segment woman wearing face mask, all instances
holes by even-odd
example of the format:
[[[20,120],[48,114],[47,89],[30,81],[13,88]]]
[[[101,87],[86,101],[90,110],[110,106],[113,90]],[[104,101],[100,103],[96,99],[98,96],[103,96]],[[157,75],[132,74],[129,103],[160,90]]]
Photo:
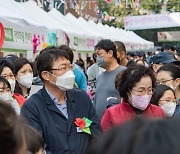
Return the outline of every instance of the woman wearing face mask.
[[[11,87],[8,81],[8,80],[1,76],[0,77],[0,99],[7,103],[11,104],[11,105],[15,110],[17,114],[20,114],[20,107],[16,99],[12,97],[14,96],[11,95],[13,95],[11,91]]]
[[[26,100],[22,95],[15,93],[14,92],[16,81],[15,82],[14,72],[14,68],[13,64],[9,61],[4,59],[1,59],[0,62],[0,75],[7,79],[10,85],[11,89],[11,93],[13,94],[13,98],[16,99],[16,100],[18,103],[21,108],[22,106]]]
[[[157,84],[161,84],[166,85],[172,88],[175,92],[175,94],[177,101],[178,105],[180,102],[180,70],[177,65],[171,64],[167,64],[163,66],[158,70],[157,75]]]
[[[33,80],[33,75],[32,64],[25,58],[18,58],[18,59],[14,61],[15,68],[15,72],[16,82],[15,92],[20,94],[24,96],[26,98],[28,97]]]
[[[126,122],[133,118],[137,117],[138,116],[143,116],[143,117],[156,119],[157,118],[164,118],[164,114],[162,109],[159,107],[151,104],[150,101],[154,90],[155,84],[155,78],[153,72],[148,68],[142,65],[131,65],[121,74],[121,78],[119,78],[118,89],[119,93],[122,98],[122,102],[119,104],[107,109],[104,114],[102,119],[101,124],[102,127],[105,131],[109,129],[113,126],[125,123]]]
[[[175,93],[174,93],[173,89],[172,89],[169,87],[165,85],[158,85],[156,88],[155,92],[153,94],[151,101],[154,105],[160,106],[163,110],[166,117],[180,117],[180,108],[179,104],[176,103]]]

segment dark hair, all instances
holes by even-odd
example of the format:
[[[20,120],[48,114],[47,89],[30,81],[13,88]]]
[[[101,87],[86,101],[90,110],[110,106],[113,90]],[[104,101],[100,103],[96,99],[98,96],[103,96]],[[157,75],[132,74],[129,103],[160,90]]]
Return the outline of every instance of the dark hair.
[[[173,91],[174,90],[169,87],[170,86],[162,85],[157,85],[155,90],[153,94],[150,103],[151,101],[151,105],[152,104],[159,106],[159,99],[163,96],[165,91],[170,90],[174,93],[175,96],[175,92]]]
[[[93,53],[92,57],[95,63],[96,63],[97,54],[95,53]]]
[[[113,56],[116,60],[117,58],[117,51],[115,46],[113,42],[109,39],[103,39],[99,41],[95,47],[95,50],[99,49],[103,49],[108,53],[111,49],[113,52]]]
[[[173,119],[159,120],[147,120],[141,118],[137,118],[133,120],[132,120],[121,126],[114,128],[109,131],[105,133],[95,142],[93,144],[88,150],[86,154],[179,154],[180,148],[179,144],[180,132],[180,120],[172,118]]]
[[[12,108],[10,104],[4,103],[4,102],[0,100],[0,137],[0,152],[4,154],[18,154],[19,151],[22,147],[23,142],[24,144],[24,139],[23,141],[24,135],[23,126],[20,119],[19,118],[16,114],[15,110]]]
[[[172,46],[174,45],[168,44],[164,44],[161,48],[162,53],[164,50],[173,50],[174,52],[175,48]]]
[[[149,77],[151,78],[152,82],[152,88],[156,87],[155,86],[155,82],[156,80],[154,74],[151,69],[146,67],[142,65],[137,64],[135,65],[131,65],[128,67],[127,68],[122,74],[121,79],[120,77],[119,82],[118,89],[120,96],[124,98],[127,103],[128,101],[128,96],[129,90],[131,91],[133,87],[134,87],[136,83],[140,81],[142,77],[150,76]]]
[[[4,87],[5,85],[9,86],[7,87],[11,89],[11,88],[10,84],[7,79],[2,76],[0,76],[0,82],[2,82]]]
[[[166,64],[163,66],[159,68],[161,69],[158,69],[157,73],[159,73],[161,71],[166,71],[170,72],[173,79],[175,79],[180,78],[180,69],[178,68],[179,67],[174,64]]]
[[[10,54],[4,57],[4,58],[9,61],[13,63],[15,60],[19,58],[18,56],[13,54]]]
[[[114,43],[116,47],[116,50],[122,52],[123,50],[126,54],[126,49],[124,44],[123,43],[119,41],[115,41]]]
[[[57,47],[55,46],[49,46],[45,48],[40,51],[39,55],[43,53],[45,51],[53,49],[57,49]]]
[[[59,57],[63,57],[67,59],[68,61],[69,59],[69,57],[66,51],[56,48],[54,49],[46,50],[41,54],[39,56],[37,60],[37,68],[39,76],[43,82],[43,80],[44,80],[41,75],[42,71],[50,71],[52,68],[53,64]]]
[[[14,67],[11,61],[7,60],[3,58],[3,59],[0,60],[0,74],[1,74],[4,68],[5,67],[6,67],[10,68],[13,74],[14,74]]]
[[[28,151],[32,153],[32,154],[36,154],[42,147],[43,150],[44,146],[44,141],[40,133],[35,129],[30,126],[26,125],[24,126],[25,132],[25,137]]]
[[[61,49],[67,52],[69,56],[69,59],[72,65],[73,62],[74,56],[72,49],[66,45],[62,45],[58,48]]]
[[[30,62],[25,58],[20,58],[16,59],[13,63],[15,67],[15,72],[14,72],[16,76],[18,72],[24,65],[29,64],[33,70],[33,67],[31,62]]]
[[[33,70],[32,62],[31,64],[26,58],[19,58],[17,59],[13,62],[13,63],[15,67],[15,74],[16,76],[18,72],[24,65],[29,64]],[[19,94],[23,95],[23,92],[20,86],[19,85],[19,84],[16,80],[15,88],[14,92]],[[30,88],[28,88],[28,94],[30,92]]]

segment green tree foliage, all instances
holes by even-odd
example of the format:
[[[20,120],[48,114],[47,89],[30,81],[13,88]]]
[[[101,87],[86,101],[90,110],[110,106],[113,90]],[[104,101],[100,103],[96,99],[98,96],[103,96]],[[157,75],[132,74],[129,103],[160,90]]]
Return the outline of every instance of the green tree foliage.
[[[139,0],[140,4],[140,7],[135,7],[134,5],[134,1],[136,0],[119,0],[120,4],[116,6],[115,4],[115,0],[111,0],[110,3],[108,3],[104,0],[99,0],[99,8],[104,12],[106,12],[109,16],[113,16],[117,18],[113,20],[103,20],[103,24],[108,24],[109,26],[113,26],[121,28],[124,28],[124,17],[130,15],[130,16],[141,15],[145,15],[153,13],[153,14],[157,14],[162,13],[163,9],[163,4],[167,2],[167,7],[165,4],[164,11],[171,12],[180,12],[180,0]]]

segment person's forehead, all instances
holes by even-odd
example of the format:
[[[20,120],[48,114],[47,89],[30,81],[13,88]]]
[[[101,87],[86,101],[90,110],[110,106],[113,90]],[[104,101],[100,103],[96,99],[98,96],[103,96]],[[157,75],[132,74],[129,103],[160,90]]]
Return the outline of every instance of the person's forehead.
[[[171,73],[168,71],[161,71],[157,73],[157,80],[168,79],[171,77]]]
[[[12,73],[12,71],[9,67],[5,66],[2,71],[3,74],[8,73]]]
[[[105,53],[107,52],[103,49],[96,49],[96,53],[98,54],[99,53]]]
[[[174,93],[170,90],[166,90],[161,98],[175,98]]]
[[[139,87],[137,88],[142,87],[147,88],[152,87],[152,78],[151,80],[150,76],[145,76],[143,77],[142,77],[140,81],[136,83],[134,87]]]

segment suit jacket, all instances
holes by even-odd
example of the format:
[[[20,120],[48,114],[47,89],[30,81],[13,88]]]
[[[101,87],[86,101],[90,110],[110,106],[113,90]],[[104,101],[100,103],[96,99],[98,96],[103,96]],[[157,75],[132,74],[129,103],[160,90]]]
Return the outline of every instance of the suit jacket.
[[[46,91],[44,87],[26,101],[21,110],[21,115],[28,121],[29,125],[37,129],[42,135],[46,144],[46,150],[53,154],[83,154],[87,147],[90,140],[97,136],[101,132],[101,128],[99,119],[98,119],[94,108],[88,95],[84,91],[76,89],[69,90],[66,94],[67,100],[67,105],[68,119],[61,113],[49,96]],[[94,122],[91,124],[90,128],[92,135],[88,135],[87,133],[81,132],[77,132],[77,127],[74,122],[76,118],[83,118],[84,116]]]

